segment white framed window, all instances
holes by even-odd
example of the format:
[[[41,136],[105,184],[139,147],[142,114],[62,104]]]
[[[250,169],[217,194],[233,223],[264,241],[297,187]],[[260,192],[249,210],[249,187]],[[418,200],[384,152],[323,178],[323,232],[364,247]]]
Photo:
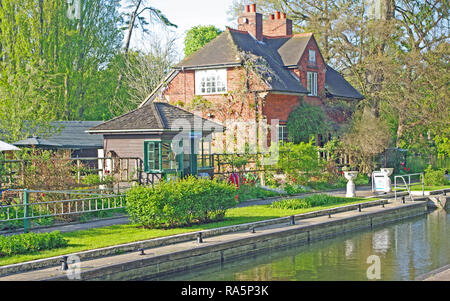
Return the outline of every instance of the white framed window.
[[[215,94],[219,94],[226,93],[227,89],[227,69],[212,69],[208,70],[195,70],[195,94],[198,95]]]
[[[309,92],[308,96],[317,96],[318,94],[318,89],[317,76],[317,72],[307,72],[307,88]]]
[[[278,138],[279,142],[283,143],[288,142],[288,137],[287,126],[285,125],[278,125]]]
[[[316,62],[316,52],[313,50],[309,50],[309,62],[315,64]]]

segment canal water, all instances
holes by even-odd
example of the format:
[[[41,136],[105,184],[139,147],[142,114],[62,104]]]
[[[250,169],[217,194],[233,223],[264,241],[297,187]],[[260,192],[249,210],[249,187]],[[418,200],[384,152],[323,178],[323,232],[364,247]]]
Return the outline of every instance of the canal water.
[[[368,280],[367,271],[370,267],[370,275],[375,275],[374,265],[376,261],[368,261],[368,258],[373,259],[373,254],[379,257],[379,264],[380,280],[412,280],[423,274],[446,265],[450,263],[450,212],[441,209],[430,212],[426,215],[409,219],[370,230],[347,233],[341,236],[316,242],[306,245],[275,250],[259,255],[245,257],[233,261],[192,270],[178,274],[151,280],[172,280],[183,281],[190,280],[213,281],[324,281],[338,281],[342,280],[357,281]]]

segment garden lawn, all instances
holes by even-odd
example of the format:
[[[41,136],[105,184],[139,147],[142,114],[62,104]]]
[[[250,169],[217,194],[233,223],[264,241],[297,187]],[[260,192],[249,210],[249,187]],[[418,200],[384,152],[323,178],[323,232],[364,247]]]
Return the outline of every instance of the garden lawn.
[[[225,219],[222,221],[205,224],[169,229],[144,229],[134,224],[110,226],[106,227],[62,233],[63,237],[69,241],[68,247],[44,251],[32,254],[12,256],[10,257],[0,257],[0,266],[56,256],[110,246],[167,236],[221,227],[252,222],[315,211],[352,204],[371,201],[376,199],[348,198],[348,200],[338,204],[300,209],[286,209],[270,208],[269,205],[260,205],[229,209],[226,214]]]
[[[450,189],[450,185],[445,185],[447,186],[424,186],[424,191],[432,191],[437,190]],[[420,184],[416,184],[418,185],[412,185],[411,188],[412,191],[422,191],[422,185]],[[406,189],[401,189],[397,188],[397,191],[406,191]]]

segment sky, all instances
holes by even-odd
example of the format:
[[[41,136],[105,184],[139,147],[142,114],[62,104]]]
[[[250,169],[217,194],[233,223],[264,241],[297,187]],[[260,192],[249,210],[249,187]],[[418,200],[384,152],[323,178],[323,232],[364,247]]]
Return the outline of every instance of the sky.
[[[161,11],[170,21],[178,26],[178,28],[170,28],[171,31],[178,36],[177,45],[178,50],[182,55],[183,49],[183,42],[185,32],[194,26],[201,25],[213,25],[223,30],[228,26],[234,27],[233,22],[228,20],[229,17],[227,13],[234,0],[152,0],[151,5]],[[145,44],[146,37],[139,33],[134,37],[134,42],[131,47],[145,49],[145,47],[142,48],[139,44]],[[164,35],[164,30],[161,26],[153,25],[151,30],[153,35]]]

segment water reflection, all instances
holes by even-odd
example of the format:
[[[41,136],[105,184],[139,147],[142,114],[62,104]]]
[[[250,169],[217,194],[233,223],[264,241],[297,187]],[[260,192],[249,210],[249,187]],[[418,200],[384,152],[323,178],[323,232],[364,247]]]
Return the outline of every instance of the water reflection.
[[[381,280],[412,280],[420,275],[450,263],[450,214],[443,210],[436,210],[425,216],[409,219],[398,223],[380,227],[373,230],[350,233],[334,238],[307,245],[278,250],[261,255],[251,256],[221,265],[216,265],[206,269],[199,269],[180,275],[157,279],[158,280],[275,280],[367,280],[366,271],[369,266],[366,261],[370,255],[376,255],[380,257],[381,263]]]
[[[389,231],[390,230],[386,229],[384,230],[378,231],[373,234],[372,241],[372,247],[375,252],[379,252],[385,254],[389,248],[389,243],[390,245],[389,238]]]

